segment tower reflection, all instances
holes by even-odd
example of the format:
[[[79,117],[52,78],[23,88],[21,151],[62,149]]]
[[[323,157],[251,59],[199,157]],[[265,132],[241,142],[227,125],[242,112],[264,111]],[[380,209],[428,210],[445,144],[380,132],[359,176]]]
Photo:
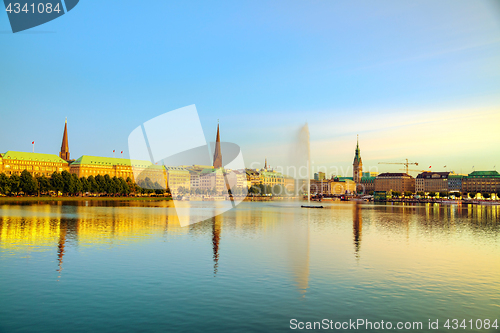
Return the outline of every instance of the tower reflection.
[[[215,277],[218,271],[219,255],[219,246],[222,228],[222,224],[223,220],[222,215],[218,215],[213,218],[212,229],[212,243],[213,251],[214,271],[214,275]]]
[[[361,204],[357,202],[356,202],[353,207],[353,239],[355,255],[356,259],[359,259],[360,255],[361,242],[362,236],[362,223]]]

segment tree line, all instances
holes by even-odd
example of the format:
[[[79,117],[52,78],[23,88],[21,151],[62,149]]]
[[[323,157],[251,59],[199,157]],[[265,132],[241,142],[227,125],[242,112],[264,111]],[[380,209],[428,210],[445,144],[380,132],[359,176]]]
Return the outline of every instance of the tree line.
[[[125,196],[134,193],[148,194],[153,193],[159,194],[170,193],[170,191],[161,186],[158,182],[153,182],[147,177],[140,180],[137,184],[128,176],[126,180],[121,177],[111,177],[108,175],[99,175],[79,178],[76,174],[72,174],[67,171],[55,172],[49,177],[43,176],[37,176],[33,177],[26,169],[20,175],[14,174],[9,177],[3,173],[0,174],[0,194],[7,195],[48,195],[54,192],[57,194],[61,193],[66,196],[75,196],[85,193],[89,193],[97,195]]]

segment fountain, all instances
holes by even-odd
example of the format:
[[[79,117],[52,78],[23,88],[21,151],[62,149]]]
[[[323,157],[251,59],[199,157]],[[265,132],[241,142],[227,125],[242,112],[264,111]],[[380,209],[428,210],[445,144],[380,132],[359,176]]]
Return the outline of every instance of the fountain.
[[[305,169],[307,170],[306,178],[307,180],[307,194],[308,204],[300,206],[303,208],[323,208],[323,206],[312,206],[310,202],[311,193],[310,192],[311,164],[310,143],[310,136],[307,122],[300,130],[297,137],[297,142],[291,155],[292,157],[291,165],[293,165],[298,172],[296,172],[295,178],[303,178],[300,172],[304,167],[303,162],[306,159],[303,157],[307,156]]]

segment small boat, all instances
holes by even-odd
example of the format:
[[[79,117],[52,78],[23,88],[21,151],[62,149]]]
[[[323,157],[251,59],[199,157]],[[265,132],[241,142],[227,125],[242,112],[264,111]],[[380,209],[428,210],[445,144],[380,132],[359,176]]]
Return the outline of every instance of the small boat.
[[[301,205],[301,208],[325,208],[322,206],[315,206],[305,205]]]

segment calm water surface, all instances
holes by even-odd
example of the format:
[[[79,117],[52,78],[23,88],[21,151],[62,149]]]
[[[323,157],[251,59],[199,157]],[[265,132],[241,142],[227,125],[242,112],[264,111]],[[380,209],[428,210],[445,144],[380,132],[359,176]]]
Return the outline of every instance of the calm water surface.
[[[182,332],[265,332],[290,330],[290,319],[295,318],[300,321],[319,321],[326,318],[336,321],[362,318],[374,321],[422,321],[426,326],[429,319],[500,319],[500,207],[444,206],[434,205],[406,206],[340,203],[325,204],[325,209],[302,209],[292,203],[243,203],[235,209],[206,221],[184,228],[180,227],[171,202],[128,202],[84,201],[29,204],[0,204],[0,332]],[[191,203],[198,207],[204,203]]]

